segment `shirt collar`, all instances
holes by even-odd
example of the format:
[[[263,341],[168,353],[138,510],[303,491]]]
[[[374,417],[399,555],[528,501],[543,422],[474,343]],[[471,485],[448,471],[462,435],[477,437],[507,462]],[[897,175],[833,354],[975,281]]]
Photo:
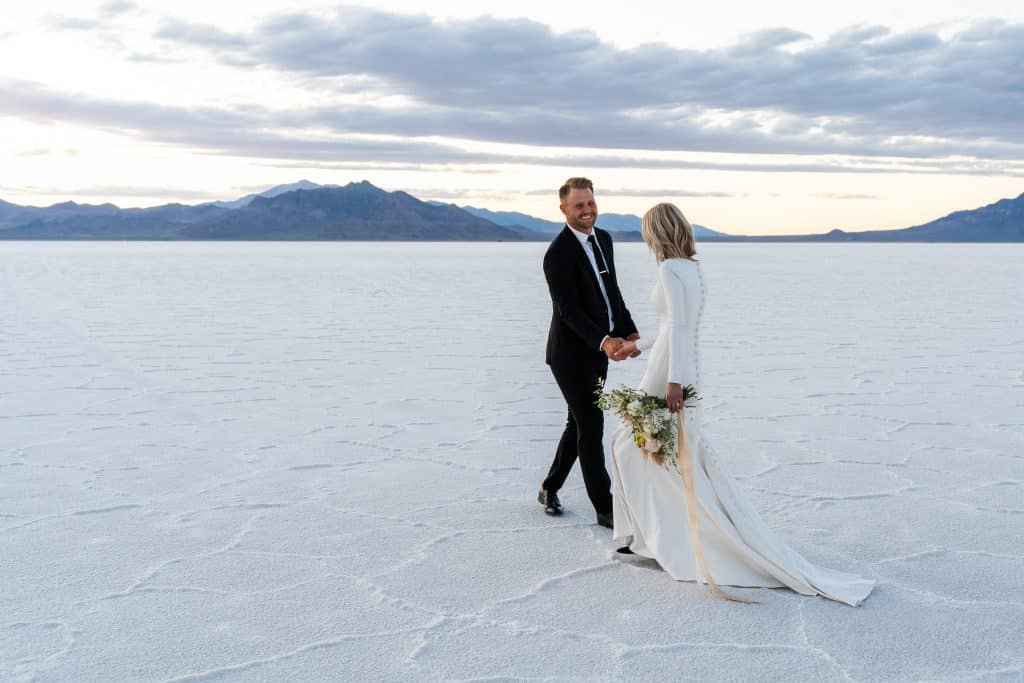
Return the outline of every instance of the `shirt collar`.
[[[588,238],[592,235],[594,235],[596,241],[596,225],[590,234],[584,233],[578,230],[567,224],[565,225],[570,229],[582,246],[586,247],[588,244]]]

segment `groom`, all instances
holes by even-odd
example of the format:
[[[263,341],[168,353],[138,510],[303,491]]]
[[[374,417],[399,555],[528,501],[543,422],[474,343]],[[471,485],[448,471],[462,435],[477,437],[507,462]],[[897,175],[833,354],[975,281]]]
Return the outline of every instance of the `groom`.
[[[622,351],[623,341],[640,338],[617,285],[610,234],[594,225],[598,214],[591,181],[585,177],[569,178],[559,190],[560,207],[567,225],[552,241],[544,257],[543,267],[553,305],[553,311],[547,343],[546,360],[568,406],[568,419],[549,472],[540,489],[538,499],[547,514],[558,515],[563,511],[557,494],[578,458],[588,495],[597,513],[597,524],[612,528],[612,500],[610,480],[605,465],[603,449],[603,413],[595,404],[597,382],[606,378],[609,359],[622,360],[629,355]]]

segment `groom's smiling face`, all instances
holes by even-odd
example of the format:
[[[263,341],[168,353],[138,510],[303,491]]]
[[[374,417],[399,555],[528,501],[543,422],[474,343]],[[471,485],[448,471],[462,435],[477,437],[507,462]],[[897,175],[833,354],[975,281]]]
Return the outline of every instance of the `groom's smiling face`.
[[[586,233],[592,232],[598,213],[595,199],[592,191],[588,189],[577,189],[573,188],[569,193],[565,200],[559,207],[564,215],[569,226]]]

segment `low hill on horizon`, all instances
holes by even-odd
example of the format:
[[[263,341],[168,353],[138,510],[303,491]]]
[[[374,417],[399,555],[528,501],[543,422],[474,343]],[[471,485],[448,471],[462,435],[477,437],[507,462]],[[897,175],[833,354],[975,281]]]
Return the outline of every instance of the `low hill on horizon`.
[[[833,231],[827,234],[831,240],[844,241],[918,241],[941,242],[1024,242],[1024,192],[1017,197],[1004,199],[976,209],[958,211],[924,224],[903,229],[856,232]]]
[[[514,212],[497,212],[475,207],[421,200],[403,191],[388,192],[364,180],[343,186],[318,184],[303,180],[233,200],[190,205],[176,203],[144,208],[120,208],[112,204],[79,204],[70,200],[45,207],[23,206],[0,200],[0,239],[20,240],[388,240],[471,241],[548,241],[564,224]],[[768,236],[730,235],[695,225],[696,237],[705,241],[732,242],[1024,242],[1024,193],[974,209],[955,212],[927,223],[902,229],[849,232],[838,229],[818,234]],[[607,213],[599,216],[599,225],[625,241],[640,241],[640,218],[636,215]]]
[[[543,238],[535,233],[502,226],[449,205],[438,206],[419,200],[404,192],[387,192],[366,181],[350,183],[345,186],[316,186],[306,180],[291,186],[280,186],[230,202],[207,203],[194,206],[171,204],[155,207],[122,209],[111,204],[95,205],[66,202],[46,207],[24,207],[0,201],[0,239],[103,240],[391,240],[518,241]]]
[[[182,229],[179,237],[184,239],[335,240],[504,240],[517,241],[525,239],[521,232],[500,226],[448,205],[439,206],[423,202],[404,192],[387,192],[366,181],[341,186],[291,190],[270,197],[258,196],[241,208],[215,216]]]

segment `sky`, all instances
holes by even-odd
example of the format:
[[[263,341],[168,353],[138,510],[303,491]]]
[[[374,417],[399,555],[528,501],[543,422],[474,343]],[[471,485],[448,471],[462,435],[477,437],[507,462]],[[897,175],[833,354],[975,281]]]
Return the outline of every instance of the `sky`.
[[[601,212],[640,213],[659,201],[673,201],[694,222],[732,234],[788,234],[906,227],[1024,193],[1024,2],[996,0],[821,3],[808,0],[608,3],[602,8],[560,2],[379,2],[338,4],[252,0],[244,4],[211,2],[60,2],[38,0],[5,8],[0,31],[0,200],[39,206],[65,201],[139,206],[230,199],[302,178],[327,185],[367,180],[387,190],[403,190],[421,198],[559,219],[556,189],[568,176],[592,177]]]

